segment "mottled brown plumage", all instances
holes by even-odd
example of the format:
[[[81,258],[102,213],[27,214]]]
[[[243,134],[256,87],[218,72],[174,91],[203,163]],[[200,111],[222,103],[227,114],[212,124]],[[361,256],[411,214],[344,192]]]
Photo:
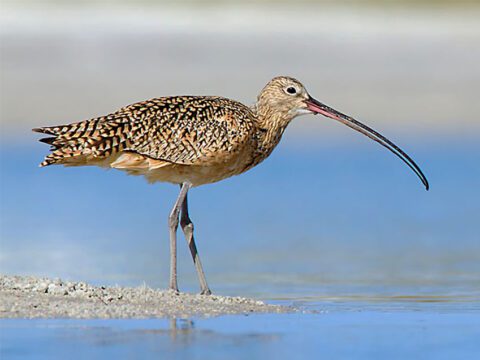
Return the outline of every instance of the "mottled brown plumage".
[[[264,159],[278,142],[283,129],[266,139],[266,130],[257,112],[238,102],[220,97],[194,96],[174,96],[153,99],[129,105],[110,115],[67,125],[41,128],[33,130],[54,136],[40,140],[52,145],[52,153],[47,156],[40,166],[61,164],[69,166],[90,165],[109,166],[127,171],[133,174],[145,175],[150,181],[167,181],[177,183],[182,183],[187,172],[192,171],[191,181],[194,186],[218,180],[244,171]],[[212,168],[213,174],[206,173],[206,168]]]
[[[203,293],[210,293],[201,265],[193,238],[193,224],[188,216],[187,193],[190,187],[218,181],[244,172],[263,161],[279,143],[286,127],[294,117],[304,114],[321,114],[339,121],[377,141],[401,158],[422,180],[428,190],[428,182],[416,164],[398,147],[378,133],[357,121],[313,99],[298,80],[283,76],[272,79],[261,91],[254,106],[250,108],[236,101],[220,97],[208,96],[176,96],[156,98],[127,106],[109,115],[66,125],[38,128],[33,130],[51,136],[40,140],[51,145],[51,152],[39,166],[61,164],[69,166],[94,165],[119,169],[135,175],[143,175],[151,182],[161,181],[180,184],[181,191],[170,217],[171,265],[170,288],[177,291],[176,268],[176,231],[181,213],[181,224],[189,245],[197,270]]]
[[[53,145],[53,150],[42,163],[41,167],[53,164],[76,165],[94,165],[109,166],[144,175],[163,167],[175,165],[205,167],[225,162],[239,154],[255,131],[255,116],[249,108],[237,102],[219,97],[174,96],[153,99],[129,105],[110,115],[63,126],[41,128],[35,130],[55,137],[41,140]]]

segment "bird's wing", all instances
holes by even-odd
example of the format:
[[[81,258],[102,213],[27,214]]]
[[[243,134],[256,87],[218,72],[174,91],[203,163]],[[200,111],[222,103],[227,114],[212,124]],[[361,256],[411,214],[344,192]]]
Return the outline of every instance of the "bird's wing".
[[[241,149],[245,145],[253,130],[253,116],[249,108],[242,104],[231,100],[219,97],[174,96],[153,99],[132,104],[106,116],[65,125],[38,128],[33,130],[52,136],[39,140],[52,145],[51,152],[40,165],[45,166],[58,163],[76,163],[84,158],[90,161],[106,158],[113,154],[124,151],[140,155],[156,161],[188,165],[202,163],[212,163],[224,161]],[[139,161],[138,155],[132,160]]]
[[[181,96],[155,99],[145,102],[131,105],[120,110],[117,115],[124,119],[129,119],[130,128],[128,134],[124,134],[128,139],[128,146],[123,150],[134,152],[147,157],[172,163],[188,165],[223,162],[245,146],[253,130],[253,116],[249,108],[242,104],[231,100],[219,97],[205,97]]]

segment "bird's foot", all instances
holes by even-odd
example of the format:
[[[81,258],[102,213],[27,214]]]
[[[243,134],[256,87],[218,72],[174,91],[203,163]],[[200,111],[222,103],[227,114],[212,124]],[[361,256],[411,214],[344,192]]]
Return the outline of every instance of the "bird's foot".
[[[200,295],[211,295],[212,293],[210,289],[208,287],[207,289],[203,289],[200,293]]]
[[[179,289],[174,287],[170,287],[168,290],[169,293],[173,295],[179,295],[180,293]]]

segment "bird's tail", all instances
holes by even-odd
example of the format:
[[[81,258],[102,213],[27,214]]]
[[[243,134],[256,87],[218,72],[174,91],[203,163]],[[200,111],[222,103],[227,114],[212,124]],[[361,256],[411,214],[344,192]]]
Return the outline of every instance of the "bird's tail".
[[[66,125],[63,125],[37,128],[31,129],[35,132],[50,135],[38,141],[51,145],[50,149],[51,153],[46,156],[43,162],[40,163],[40,167],[56,164],[73,165],[85,165],[92,161],[100,160],[125,147],[125,140],[119,140],[119,130],[123,127],[121,123],[108,121],[106,118],[96,118]]]

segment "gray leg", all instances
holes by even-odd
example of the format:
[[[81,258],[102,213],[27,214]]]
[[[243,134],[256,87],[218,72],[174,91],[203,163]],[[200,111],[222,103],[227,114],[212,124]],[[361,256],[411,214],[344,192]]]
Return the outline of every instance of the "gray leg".
[[[169,219],[170,241],[170,276],[169,289],[178,292],[177,273],[177,251],[176,232],[178,227],[179,219],[179,214],[183,203],[187,193],[191,185],[187,183],[181,184],[181,189],[174,206],[170,214]]]
[[[208,286],[199,255],[196,246],[194,239],[194,227],[193,223],[189,217],[188,208],[188,194],[185,194],[184,200],[181,209],[181,218],[180,223],[189,247],[198,276],[201,288],[201,294],[206,295],[210,295],[211,291]]]

